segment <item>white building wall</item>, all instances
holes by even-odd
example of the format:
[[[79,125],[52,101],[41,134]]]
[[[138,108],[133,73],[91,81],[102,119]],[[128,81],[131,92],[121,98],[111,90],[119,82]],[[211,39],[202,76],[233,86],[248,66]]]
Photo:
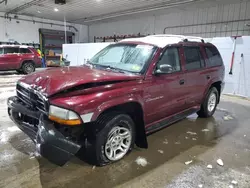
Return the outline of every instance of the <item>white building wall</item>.
[[[232,74],[233,75],[229,74],[230,68],[233,49],[234,43],[234,38],[230,37],[222,37],[218,38],[206,39],[206,41],[213,43],[218,49],[219,50],[224,62],[225,68],[225,83],[224,93],[238,95],[248,97],[250,98],[250,37],[248,36],[244,36],[236,39],[236,45],[234,62]],[[241,54],[243,54],[243,57],[241,57]]]
[[[60,24],[64,25],[64,23],[59,21],[48,20],[39,18],[34,18],[26,16],[19,16],[19,18],[23,19],[34,20],[35,22],[36,23],[20,20],[17,24],[17,20],[13,19],[10,21],[9,19],[5,19],[1,17],[0,18],[0,41],[4,41],[8,42],[10,40],[14,40],[20,43],[39,43],[39,31],[38,31],[40,28],[58,30],[64,30],[64,28],[65,27],[46,24],[37,23],[36,21],[46,22],[51,23]],[[70,24],[77,28],[78,32],[77,32],[73,29],[69,30],[67,26],[67,30],[75,33],[75,42],[79,43],[82,42],[88,42],[88,26],[77,24]],[[0,17],[4,15],[3,13],[0,13]]]
[[[93,42],[94,36],[104,37],[104,36],[132,34],[160,34],[164,33],[164,28],[166,28],[166,33],[171,34],[180,34],[201,36],[205,38],[214,37],[220,37],[236,35],[250,35],[250,27],[246,26],[246,24],[250,24],[250,1],[240,1],[242,2],[227,4],[207,4],[203,5],[193,4],[183,8],[171,10],[167,9],[165,15],[163,10],[159,15],[159,11],[151,13],[141,17],[129,19],[109,22],[97,23],[89,26],[89,40]]]

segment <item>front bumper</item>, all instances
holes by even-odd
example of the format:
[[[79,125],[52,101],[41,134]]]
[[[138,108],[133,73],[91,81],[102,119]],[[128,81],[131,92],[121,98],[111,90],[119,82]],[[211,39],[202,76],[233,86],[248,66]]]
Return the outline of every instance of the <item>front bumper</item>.
[[[8,106],[8,112],[10,117],[15,124],[25,133],[33,140],[36,145],[37,150],[42,156],[46,158],[50,161],[58,165],[63,165],[73,156],[78,152],[81,147],[82,146],[68,139],[60,132],[54,127],[54,123],[49,120],[46,115],[39,112],[33,111],[24,106],[20,100],[16,97],[10,97],[7,102]],[[35,121],[40,122],[36,124],[38,125],[23,121],[22,116],[26,116]]]

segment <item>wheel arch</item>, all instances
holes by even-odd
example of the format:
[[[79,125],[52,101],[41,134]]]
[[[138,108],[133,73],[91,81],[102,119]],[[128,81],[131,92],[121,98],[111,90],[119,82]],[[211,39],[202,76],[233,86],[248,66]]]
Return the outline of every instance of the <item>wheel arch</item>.
[[[209,89],[213,87],[215,87],[217,90],[219,94],[218,99],[217,103],[218,102],[219,103],[220,102],[221,90],[221,86],[222,82],[221,81],[217,81],[217,82],[212,83]]]
[[[26,59],[22,61],[21,64],[21,68],[25,63],[30,62],[34,65],[35,65],[35,62],[33,60],[29,59]]]
[[[212,81],[209,85],[205,91],[204,96],[202,101],[204,101],[207,95],[207,94],[212,87],[215,87],[217,90],[219,94],[218,99],[218,104],[220,102],[220,98],[222,90],[222,81]]]
[[[130,101],[132,102],[128,102],[120,104],[115,105],[107,108],[99,114],[96,118],[97,118],[107,113],[112,113],[114,112],[115,114],[120,113],[126,114],[130,116],[134,122],[135,124],[135,130],[136,134],[135,143],[138,147],[144,148],[148,148],[148,146],[145,128],[144,119],[144,114],[142,105],[139,102],[135,101]]]

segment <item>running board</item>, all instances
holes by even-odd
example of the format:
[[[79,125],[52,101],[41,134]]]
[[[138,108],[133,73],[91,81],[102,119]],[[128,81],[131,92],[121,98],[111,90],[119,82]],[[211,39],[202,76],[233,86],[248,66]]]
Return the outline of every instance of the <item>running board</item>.
[[[146,127],[146,133],[148,134],[154,132],[174,123],[185,118],[190,115],[195,113],[200,109],[194,108],[190,109],[184,111],[180,113],[169,117],[159,122],[151,124],[150,126]]]

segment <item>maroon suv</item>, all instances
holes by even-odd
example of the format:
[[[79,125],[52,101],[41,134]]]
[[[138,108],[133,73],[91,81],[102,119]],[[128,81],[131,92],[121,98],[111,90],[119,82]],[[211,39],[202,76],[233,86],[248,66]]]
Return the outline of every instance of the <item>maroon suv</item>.
[[[30,73],[34,72],[36,67],[41,67],[41,58],[39,54],[34,48],[26,46],[18,45],[0,45],[0,71],[15,70],[19,73],[29,74]]]
[[[216,47],[210,43],[206,43],[200,38],[169,35],[157,35],[134,39],[127,39],[115,44],[110,45],[95,55],[87,64],[80,67],[71,67],[56,69],[49,69],[23,77],[17,84],[17,96],[8,99],[8,112],[12,120],[35,142],[37,149],[44,157],[61,166],[75,154],[88,155],[98,165],[104,165],[119,160],[132,150],[134,144],[143,148],[147,148],[147,134],[153,132],[182,119],[191,114],[196,113],[201,117],[209,117],[213,115],[220,100],[220,96],[224,86],[224,64]]]

